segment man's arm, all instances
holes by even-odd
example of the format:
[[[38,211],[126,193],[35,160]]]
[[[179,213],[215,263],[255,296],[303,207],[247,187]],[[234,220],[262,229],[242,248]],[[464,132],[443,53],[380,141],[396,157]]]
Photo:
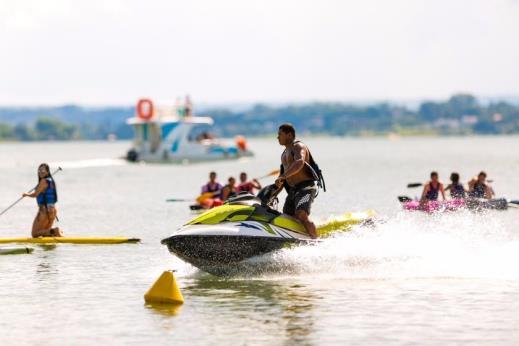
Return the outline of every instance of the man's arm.
[[[425,185],[424,183],[424,188],[420,200],[423,201],[425,200],[425,197],[429,189],[429,185],[427,182]]]
[[[477,181],[477,178],[472,178],[474,179],[471,179],[468,183],[469,192],[472,192],[474,189],[474,187]]]
[[[259,190],[262,188],[262,187],[258,180],[257,179],[253,179],[251,183],[254,189],[255,188]]]
[[[445,199],[446,201],[444,187],[442,183],[440,183],[440,191],[442,195],[444,201]]]
[[[226,187],[224,188],[223,188],[221,193],[222,197],[221,199],[224,201],[226,201],[230,193],[230,188]]]
[[[305,159],[307,151],[306,147],[300,143],[296,143],[293,150],[294,152],[294,160],[287,169],[278,179],[282,179],[285,180],[290,177],[298,173],[302,169],[304,168],[305,163]]]
[[[495,194],[495,193],[492,187],[488,185],[487,184],[486,193],[486,198],[488,199],[492,199]]]

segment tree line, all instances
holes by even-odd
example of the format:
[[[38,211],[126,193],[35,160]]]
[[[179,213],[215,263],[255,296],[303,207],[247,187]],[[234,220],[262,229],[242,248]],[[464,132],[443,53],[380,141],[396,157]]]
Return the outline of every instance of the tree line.
[[[382,135],[390,133],[405,135],[433,134],[439,135],[502,134],[519,134],[519,106],[503,101],[482,104],[471,94],[457,94],[444,101],[437,102],[427,101],[423,102],[415,109],[405,106],[387,103],[359,105],[345,103],[321,102],[280,106],[258,104],[241,111],[224,108],[207,109],[200,113],[214,118],[216,136],[233,136],[239,134],[249,136],[263,136],[276,134],[278,125],[284,122],[292,122],[301,133],[343,136],[359,136]],[[121,139],[133,139],[133,128],[125,123],[125,119],[134,115],[134,109],[127,107],[90,110],[75,106],[39,109],[0,108],[0,140],[18,140],[22,141],[47,140],[106,139],[109,135]]]

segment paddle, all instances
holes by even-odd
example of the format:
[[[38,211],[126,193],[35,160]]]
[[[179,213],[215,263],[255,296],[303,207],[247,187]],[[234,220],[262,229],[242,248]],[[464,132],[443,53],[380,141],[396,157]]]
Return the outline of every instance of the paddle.
[[[407,202],[413,201],[414,200],[407,196],[398,196],[397,199],[398,197],[398,201],[402,203]]]
[[[274,175],[278,175],[280,173],[280,169],[275,169],[277,170],[274,170],[267,174],[258,178],[255,178],[259,180],[259,179],[263,179],[267,177],[273,176]]]
[[[408,183],[407,186],[407,188],[414,188],[424,185],[421,183]]]
[[[195,201],[200,204],[201,203],[205,200],[209,198],[211,198],[216,194],[220,194],[220,190],[215,192],[209,192],[203,193],[196,198]],[[166,202],[189,202],[193,201],[193,199],[187,198],[169,198],[171,199],[166,199]],[[267,174],[255,179],[263,179],[274,175],[278,175],[281,171],[278,169],[272,171]]]
[[[421,183],[408,183],[407,186],[407,188],[414,188],[424,185]],[[488,183],[492,183],[494,181],[492,180],[487,180]]]
[[[1,212],[0,211],[0,216],[4,214],[6,212],[13,207],[23,199],[24,197],[22,196],[9,206]],[[53,176],[59,172],[60,171],[62,171],[62,168],[60,167],[58,167],[58,169],[52,173]],[[36,186],[29,191],[26,193],[32,193],[36,188]]]

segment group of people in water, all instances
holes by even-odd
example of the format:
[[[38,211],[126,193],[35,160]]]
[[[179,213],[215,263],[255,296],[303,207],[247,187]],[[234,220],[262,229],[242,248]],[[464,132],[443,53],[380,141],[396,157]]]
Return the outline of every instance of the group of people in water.
[[[492,199],[495,195],[495,194],[492,188],[488,183],[486,179],[488,175],[483,171],[482,171],[468,182],[468,189],[460,182],[460,175],[455,172],[451,173],[450,180],[450,184],[445,187],[439,180],[439,176],[437,172],[433,171],[430,175],[430,180],[424,186],[421,198],[421,201],[434,201],[438,200],[440,193],[444,201],[446,199],[445,195],[445,191],[448,191],[452,199],[478,198],[487,199]]]
[[[262,187],[257,179],[248,180],[247,173],[241,172],[239,176],[240,183],[236,185],[236,179],[232,176],[228,178],[227,184],[223,185],[217,181],[217,175],[213,170],[209,175],[209,181],[201,187],[201,195],[210,195],[213,200],[219,205],[217,201],[223,202],[236,195],[242,192],[247,192],[253,194],[255,189],[260,190]]]

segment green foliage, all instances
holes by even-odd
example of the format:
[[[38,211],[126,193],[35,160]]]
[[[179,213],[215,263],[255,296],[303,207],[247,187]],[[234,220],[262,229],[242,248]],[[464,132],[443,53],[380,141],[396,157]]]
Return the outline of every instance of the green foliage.
[[[9,125],[5,124],[0,124],[0,140],[6,140],[13,139],[14,137],[14,132],[13,128]]]
[[[36,133],[37,139],[44,140],[68,140],[72,139],[74,134],[77,130],[77,126],[66,124],[54,118],[48,117],[42,117],[37,119],[36,123],[34,128]]]
[[[274,136],[280,123],[289,122],[294,124],[299,134],[325,134],[341,136],[363,136],[393,133],[404,135],[459,135],[482,134],[508,134],[519,133],[519,107],[505,102],[497,102],[483,105],[471,94],[457,94],[442,102],[423,102],[416,111],[403,106],[386,103],[361,105],[327,102],[317,102],[308,104],[273,106],[258,104],[246,110],[234,111],[227,109],[208,109],[203,112],[212,116],[215,121],[215,135],[220,136],[233,136],[239,134],[250,136]],[[35,110],[12,109],[0,108],[0,140],[60,140],[83,139],[106,139],[109,134],[115,134],[118,139],[133,139],[133,128],[123,121],[134,114],[134,110],[130,108],[86,109],[74,106],[65,106],[45,110],[49,116],[35,116]]]

